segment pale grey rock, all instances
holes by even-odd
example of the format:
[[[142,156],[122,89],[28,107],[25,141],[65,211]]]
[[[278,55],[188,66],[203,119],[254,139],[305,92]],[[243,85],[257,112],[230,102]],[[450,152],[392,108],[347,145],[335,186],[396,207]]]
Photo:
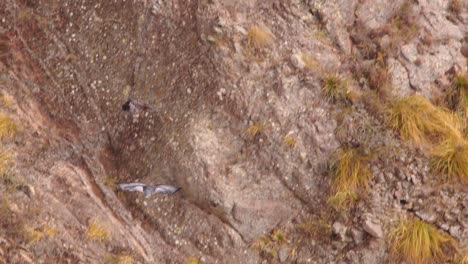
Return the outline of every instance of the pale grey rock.
[[[436,221],[437,217],[437,215],[433,213],[424,211],[416,211],[415,214],[420,218],[425,221],[430,223],[434,223]]]
[[[332,226],[332,230],[335,235],[341,240],[339,241],[346,241],[346,233],[348,228],[339,222],[335,222]]]
[[[278,255],[279,261],[283,263],[284,262],[286,262],[289,256],[290,250],[290,248],[286,247],[281,247],[278,251]]]
[[[291,56],[291,62],[295,68],[300,69],[304,69],[305,65],[304,60],[303,62],[301,54],[296,53]]]
[[[22,189],[25,194],[30,198],[32,198],[35,194],[36,193],[34,188],[33,186],[29,184],[24,184],[26,185],[23,185],[21,189]]]
[[[381,238],[383,237],[383,233],[382,228],[379,222],[375,219],[371,219],[371,217],[367,217],[364,221],[363,224],[363,228],[367,233],[376,238]]]
[[[462,233],[461,231],[461,227],[458,225],[454,225],[449,228],[449,233],[453,236],[457,238],[459,238],[460,237]]]
[[[350,232],[353,239],[354,243],[358,245],[362,243],[364,239],[364,232],[355,228],[352,228]]]

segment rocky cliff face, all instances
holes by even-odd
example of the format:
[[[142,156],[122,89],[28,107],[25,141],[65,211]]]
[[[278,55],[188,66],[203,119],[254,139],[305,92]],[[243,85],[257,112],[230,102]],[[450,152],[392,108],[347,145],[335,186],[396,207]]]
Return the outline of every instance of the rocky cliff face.
[[[466,73],[468,14],[461,1],[461,9],[446,1],[248,1],[202,0],[198,1],[120,0],[115,1],[8,0],[0,2],[0,85],[3,96],[1,112],[13,119],[18,126],[16,137],[3,140],[2,149],[14,152],[14,168],[4,175],[2,189],[4,217],[0,234],[0,259],[7,263],[90,263],[117,262],[128,256],[140,263],[262,263],[280,262],[311,263],[385,263],[387,258],[386,235],[396,220],[407,214],[415,215],[447,232],[463,245],[468,244],[468,199],[466,185],[448,183],[441,186],[429,168],[429,158],[423,151],[404,142],[390,129],[380,108],[382,98],[398,98],[416,93],[437,101],[456,74]],[[329,160],[340,146],[364,146],[385,151],[372,152],[370,189],[348,213],[338,212],[326,202],[330,192]],[[139,194],[118,192],[115,182],[140,181],[148,183],[168,183],[184,187],[177,195],[146,198]],[[329,99],[323,89],[325,80],[332,75],[339,76],[347,86],[345,105]],[[132,116],[121,111],[121,105],[129,97],[145,101],[155,107],[155,111]],[[89,234],[94,223],[108,233],[95,240]]]

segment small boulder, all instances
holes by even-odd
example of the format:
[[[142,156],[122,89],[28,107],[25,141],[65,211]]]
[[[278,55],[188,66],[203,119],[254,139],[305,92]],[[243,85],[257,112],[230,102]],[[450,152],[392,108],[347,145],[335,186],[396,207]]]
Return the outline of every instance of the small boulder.
[[[350,232],[353,239],[354,243],[358,245],[362,243],[364,239],[364,232],[363,232],[360,230],[353,228],[352,228]]]
[[[332,230],[335,235],[342,241],[345,241],[346,239],[346,237],[347,227],[342,224],[339,222],[335,222],[332,226]]]
[[[31,198],[35,195],[35,191],[34,187],[28,184],[26,184],[21,187],[23,188],[21,188],[24,193],[30,198]]]
[[[368,218],[364,220],[363,227],[364,231],[365,231],[372,236],[376,238],[381,238],[383,237],[383,233],[381,225],[376,221],[378,220],[373,220],[370,218]]]
[[[280,262],[286,262],[287,258],[288,260],[290,249],[287,247],[281,247],[278,251],[278,257]]]
[[[295,68],[300,69],[304,69],[305,65],[306,66],[304,61],[303,60],[301,55],[299,54],[293,54],[291,57],[291,62]]]

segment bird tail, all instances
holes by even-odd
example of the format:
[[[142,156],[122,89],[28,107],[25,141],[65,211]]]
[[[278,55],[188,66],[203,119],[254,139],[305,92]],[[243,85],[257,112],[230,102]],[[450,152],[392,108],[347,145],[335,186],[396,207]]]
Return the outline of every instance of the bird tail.
[[[175,193],[182,189],[182,187],[180,187],[176,189],[173,193]]]

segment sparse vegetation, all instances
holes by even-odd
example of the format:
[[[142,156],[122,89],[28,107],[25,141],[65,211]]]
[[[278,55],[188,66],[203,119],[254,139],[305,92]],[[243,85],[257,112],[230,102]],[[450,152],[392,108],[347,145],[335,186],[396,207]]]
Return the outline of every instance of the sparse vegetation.
[[[246,43],[246,47],[244,50],[247,57],[253,59],[257,61],[262,61],[268,54],[268,50],[274,43],[275,39],[273,35],[267,28],[259,26],[252,26],[249,30],[247,34]]]
[[[60,232],[55,228],[51,227],[46,224],[44,224],[38,228],[26,230],[26,236],[29,242],[30,243],[34,243],[38,242],[47,237],[51,238],[58,234]]]
[[[265,123],[261,122],[263,123],[254,123],[249,126],[246,131],[247,134],[253,138],[255,137],[264,129]]]
[[[385,98],[388,96],[390,88],[390,75],[388,72],[387,66],[383,63],[376,63],[373,68],[372,66],[366,74],[368,79],[370,88],[376,91],[380,98]]]
[[[274,41],[274,38],[272,34],[265,28],[258,26],[252,26],[249,30],[247,34],[247,39],[248,45],[250,48],[260,50],[268,47],[272,45]]]
[[[454,258],[454,264],[468,264],[468,253],[463,253],[465,254],[457,254]]]
[[[186,261],[186,264],[202,264],[201,260],[200,259],[200,258],[192,256],[193,257],[189,257]]]
[[[109,262],[113,264],[132,264],[134,263],[134,259],[132,255],[126,254],[118,254],[112,256],[110,261]]]
[[[411,39],[417,35],[418,31],[418,27],[415,17],[412,12],[411,7],[412,4],[411,1],[407,1],[403,3],[396,15],[391,21],[390,24],[396,36],[399,40],[397,41],[407,41]]]
[[[257,240],[252,244],[252,247],[258,250],[261,255],[273,257],[276,256],[278,250],[280,246],[287,242],[286,237],[284,233],[281,229],[277,229],[268,235],[263,235]]]
[[[459,130],[460,126],[458,118],[447,110],[446,109],[435,106],[425,98],[420,96],[410,96],[398,100],[393,106],[390,111],[392,127],[399,132],[402,138],[406,140],[413,140],[416,144],[437,142],[449,136],[460,138],[461,134]]]
[[[6,196],[2,196],[2,201],[0,205],[0,235],[20,240],[25,240],[24,223],[25,217],[22,216],[14,212],[11,208],[9,200]]]
[[[463,10],[463,2],[460,0],[452,0],[448,6],[449,11],[455,15],[459,16]]]
[[[108,177],[104,180],[104,184],[109,187],[113,190],[114,190],[114,191],[119,189],[117,185],[117,183],[119,179],[116,177]]]
[[[300,223],[299,228],[303,230],[306,234],[315,239],[319,239],[323,240],[331,237],[332,233],[332,226],[329,219],[322,217],[316,217],[316,216],[309,219],[308,219],[301,224]]]
[[[453,111],[459,115],[463,121],[463,125],[465,130],[467,129],[468,125],[468,73],[463,73],[465,74],[460,74],[456,75],[448,92],[447,99],[448,107]]]
[[[464,180],[468,182],[468,143],[465,139],[450,137],[438,144],[432,152],[431,164],[433,171],[444,174],[450,178],[458,178]]]
[[[12,107],[13,103],[10,98],[8,98],[5,94],[1,94],[3,95],[0,95],[0,103],[3,107],[10,108]]]
[[[312,71],[318,71],[318,73],[322,73],[324,71],[323,67],[318,60],[308,53],[302,53],[301,57],[305,65],[305,67]]]
[[[329,74],[323,81],[323,89],[325,96],[333,102],[342,101],[344,101],[348,99],[348,92],[346,82],[344,81],[338,76],[334,74]]]
[[[13,138],[17,131],[17,127],[15,123],[12,119],[7,116],[3,114],[0,114],[0,139],[11,138],[9,139]]]
[[[90,224],[88,228],[87,234],[87,238],[88,240],[103,241],[108,240],[109,236],[108,232],[104,226],[96,220],[93,220]]]
[[[344,209],[348,208],[357,200],[359,192],[368,188],[368,183],[372,175],[369,169],[367,156],[362,154],[362,150],[358,148],[352,148],[348,150],[344,150],[340,149],[337,153],[337,156],[333,162],[331,168],[332,179],[331,190],[335,194],[328,198],[328,203],[336,209]]]
[[[291,134],[287,134],[283,139],[283,143],[287,146],[292,148],[295,147],[295,146],[297,142],[296,138],[292,135]]]
[[[13,164],[12,159],[12,154],[9,152],[4,151],[0,150],[0,178],[4,178],[4,176],[8,173],[11,168]]]
[[[389,241],[390,253],[395,260],[402,261],[411,264],[434,263],[444,263],[455,251],[457,247],[455,240],[447,234],[439,231],[432,225],[421,220],[413,218],[403,218],[393,231],[389,235]]]

